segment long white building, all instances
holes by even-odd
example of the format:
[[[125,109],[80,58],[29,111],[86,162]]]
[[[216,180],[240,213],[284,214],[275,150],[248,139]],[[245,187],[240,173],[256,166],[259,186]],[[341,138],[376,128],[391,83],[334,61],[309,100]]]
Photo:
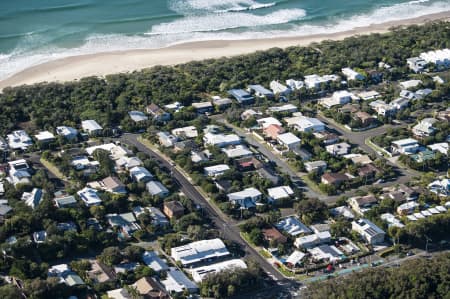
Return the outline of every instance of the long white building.
[[[190,243],[182,246],[171,248],[171,257],[176,261],[181,263],[185,267],[216,259],[223,257],[229,256],[230,253],[221,239],[216,238],[211,240],[203,240]]]

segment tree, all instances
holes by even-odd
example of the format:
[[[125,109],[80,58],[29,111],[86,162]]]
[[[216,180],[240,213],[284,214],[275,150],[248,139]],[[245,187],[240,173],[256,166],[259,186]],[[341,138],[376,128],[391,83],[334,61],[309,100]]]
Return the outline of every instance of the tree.
[[[117,247],[106,247],[98,257],[99,260],[105,264],[111,266],[115,265],[121,262],[123,258],[123,257],[119,248]]]

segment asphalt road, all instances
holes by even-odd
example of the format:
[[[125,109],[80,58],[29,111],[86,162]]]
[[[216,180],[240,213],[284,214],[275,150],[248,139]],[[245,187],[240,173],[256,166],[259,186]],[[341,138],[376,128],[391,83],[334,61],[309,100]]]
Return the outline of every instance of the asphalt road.
[[[201,205],[217,228],[221,231],[224,238],[236,242],[242,246],[248,255],[260,265],[263,270],[278,281],[290,282],[261,256],[241,238],[240,233],[238,228],[230,224],[219,216],[210,203],[189,181],[186,177],[161,156],[157,153],[151,150],[137,140],[140,135],[134,134],[125,134],[119,139],[124,143],[135,146],[138,150],[147,154],[158,162],[163,166],[172,171],[172,177],[179,185],[183,193],[195,203]]]

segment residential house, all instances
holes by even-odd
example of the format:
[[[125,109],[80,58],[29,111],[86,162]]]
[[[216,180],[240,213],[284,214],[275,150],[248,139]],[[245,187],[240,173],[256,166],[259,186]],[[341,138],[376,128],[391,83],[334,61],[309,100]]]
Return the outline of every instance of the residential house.
[[[373,91],[373,90],[371,91],[364,91],[357,94],[357,95],[361,100],[366,101],[371,100],[375,100],[381,96],[377,91]]]
[[[235,134],[230,134],[226,135],[222,134],[218,134],[206,133],[203,138],[203,140],[205,144],[205,146],[212,145],[212,146],[225,147],[232,145],[237,145],[241,143],[241,141],[240,137]]]
[[[423,83],[421,80],[410,80],[402,82],[399,84],[402,89],[406,89],[406,90],[417,87],[418,86]]]
[[[372,125],[376,122],[376,118],[375,118],[366,112],[360,111],[356,112],[353,117],[355,118],[354,119],[361,121],[362,127],[367,127]]]
[[[272,90],[274,94],[277,94],[285,96],[289,95],[292,91],[290,88],[282,84],[278,81],[271,81],[270,85],[270,89]]]
[[[435,65],[439,69],[449,68],[450,66],[450,49],[444,49],[436,50],[432,51],[424,52],[420,54],[420,58],[424,59],[427,63],[431,63]]]
[[[152,116],[153,120],[158,121],[169,121],[171,117],[171,114],[165,111],[157,105],[153,103],[146,107],[146,112],[150,115]]]
[[[341,69],[341,70],[345,77],[346,75],[347,79],[348,80],[356,80],[360,81],[365,79],[365,77],[361,74],[348,67],[344,68]]]
[[[136,166],[136,167],[131,168],[129,172],[130,173],[130,177],[135,181],[139,183],[140,182],[146,183],[152,180],[153,180],[154,176],[145,168],[140,166]]]
[[[293,127],[294,129],[299,131],[302,132],[323,132],[325,129],[325,124],[323,123],[319,120],[315,118],[313,118],[302,116],[294,116],[296,117],[287,118],[283,119],[285,120],[289,127]]]
[[[96,260],[90,260],[91,268],[88,272],[87,270],[87,276],[94,284],[110,282],[116,279],[116,274],[113,269]]]
[[[221,239],[217,238],[216,239],[204,240],[197,241],[189,243],[185,245],[180,246],[171,248],[171,256],[175,261],[180,263],[184,267],[192,267],[206,262],[210,262],[214,260],[219,260],[230,256],[230,253]]]
[[[209,275],[213,275],[217,273],[221,272],[225,270],[242,269],[246,269],[247,267],[244,261],[240,259],[232,259],[208,265],[196,268],[188,270],[192,276],[194,281],[198,283],[201,283],[203,279]]]
[[[263,129],[271,125],[275,125],[282,126],[281,122],[277,119],[273,117],[267,117],[265,118],[261,118],[257,120],[258,125]]]
[[[238,205],[243,209],[247,209],[256,207],[256,203],[262,198],[262,193],[256,189],[254,188],[247,188],[243,190],[238,192],[231,193],[227,195],[229,201],[233,203],[234,205]]]
[[[184,273],[176,268],[171,268],[167,273],[166,279],[162,280],[161,282],[164,286],[165,290],[171,294],[180,294],[185,292],[192,293],[196,293],[199,289],[196,284],[189,279]]]
[[[240,89],[233,89],[228,91],[228,94],[235,98],[238,102],[239,104],[244,105],[249,105],[254,104],[254,98],[251,94],[244,90]]]
[[[195,138],[198,136],[198,132],[195,126],[186,126],[188,127],[177,128],[172,130],[171,133],[175,136],[183,139],[190,138]]]
[[[68,140],[73,140],[77,137],[78,133],[78,132],[75,128],[67,126],[58,126],[56,129],[56,133],[60,136],[61,136]]]
[[[271,227],[273,228],[263,229],[262,228],[263,239],[272,244],[284,244],[287,242],[287,238],[275,228]]]
[[[219,110],[222,111],[232,106],[232,100],[228,98],[222,98],[218,96],[213,96],[212,98],[214,106]]]
[[[157,181],[150,181],[146,183],[146,190],[151,194],[149,195],[161,197],[163,198],[169,195],[169,191],[161,182]]]
[[[296,238],[294,242],[294,246],[298,248],[302,248],[307,249],[323,244],[330,243],[331,239],[331,235],[329,231],[323,231],[325,232],[321,232]]]
[[[33,209],[35,209],[41,202],[43,198],[43,190],[38,188],[32,188],[34,189],[30,192],[24,192],[22,195],[21,200],[25,202],[25,204]]]
[[[260,85],[249,85],[247,89],[249,93],[254,94],[256,97],[261,98],[271,99],[274,98],[274,93]]]
[[[409,201],[398,206],[397,209],[397,213],[401,216],[405,216],[411,214],[418,208],[419,208],[419,204],[417,202],[413,201]]]
[[[428,148],[434,152],[439,152],[444,155],[447,155],[448,153],[449,148],[449,144],[448,142],[444,142],[442,143],[437,143],[430,145],[428,145]]]
[[[195,109],[198,114],[212,113],[214,110],[214,108],[211,102],[207,101],[205,102],[192,103],[192,107]]]
[[[0,224],[3,224],[5,219],[6,219],[7,215],[12,211],[12,207],[6,204],[0,204]]]
[[[313,134],[316,138],[320,140],[322,144],[326,146],[329,145],[333,144],[338,143],[340,139],[338,135],[337,134],[326,131],[321,131],[323,132],[314,132]]]
[[[302,81],[291,79],[289,79],[285,81],[285,82],[288,87],[293,90],[298,90],[305,86],[304,82]]]
[[[143,299],[169,299],[171,298],[162,285],[153,278],[151,277],[142,277],[142,278],[136,281],[132,286]]]
[[[420,146],[417,140],[410,138],[405,138],[407,139],[403,139],[392,142],[392,152],[393,154],[397,153],[402,154],[407,154],[407,155],[416,153],[420,148]]]
[[[142,112],[140,111],[129,111],[128,114],[131,119],[135,122],[141,122],[146,121],[148,120],[148,116]]]
[[[122,157],[115,161],[116,167],[120,169],[130,170],[132,168],[137,167],[143,165],[143,162],[139,158],[134,156],[132,157],[122,156],[124,157]]]
[[[79,285],[84,285],[84,283],[82,279],[74,272],[69,268],[67,264],[59,264],[61,265],[56,265],[49,268],[48,272],[48,276],[51,277],[58,277],[61,283],[65,283],[68,287]]]
[[[170,219],[175,218],[179,218],[184,215],[184,211],[185,209],[183,205],[178,201],[172,201],[168,202],[164,202],[163,209],[165,215]]]
[[[78,194],[78,195],[84,203],[88,207],[96,205],[100,205],[102,201],[98,195],[96,190],[88,187],[86,187],[76,193]]]
[[[367,195],[365,196],[358,196],[349,198],[348,202],[350,206],[355,212],[361,216],[362,216],[374,206],[378,203],[378,201],[376,197],[372,195]]]
[[[420,138],[424,137],[428,137],[436,132],[436,127],[435,129],[434,124],[439,121],[438,120],[433,118],[424,118],[416,125],[412,128],[412,131],[415,136]]]
[[[340,77],[336,75],[328,75],[320,76],[316,74],[312,74],[314,75],[308,75],[304,76],[304,82],[307,88],[310,89],[320,89],[321,85],[327,84],[332,81],[337,81],[341,78]]]
[[[282,144],[286,149],[291,150],[299,147],[301,143],[301,139],[297,137],[297,136],[290,132],[286,133],[280,134],[277,136],[277,140],[281,146]]]
[[[352,146],[345,142],[341,142],[343,143],[334,144],[326,146],[326,151],[334,156],[343,156],[349,153],[351,147]]]
[[[34,134],[35,139],[40,143],[42,144],[47,143],[53,142],[55,139],[55,137],[51,132],[47,131],[42,131],[35,135]]]
[[[390,102],[389,105],[395,109],[395,110],[400,111],[407,108],[408,107],[410,102],[409,99],[403,98],[397,98]]]
[[[17,130],[12,132],[12,133],[7,135],[7,139],[9,148],[13,150],[25,150],[33,144],[31,137],[23,130]]]
[[[124,288],[117,288],[119,289],[115,289],[107,291],[107,298],[110,299],[132,299],[132,297],[130,293]]]
[[[277,200],[288,199],[295,194],[294,193],[294,192],[290,186],[277,186],[279,187],[275,187],[267,189],[268,197],[269,200],[276,202]]]
[[[294,216],[290,216],[282,219],[275,225],[278,229],[285,232],[291,236],[294,237],[301,235],[307,234],[311,233],[311,230]]]
[[[244,120],[250,119],[252,117],[257,118],[261,116],[262,116],[263,113],[259,111],[256,111],[252,109],[246,109],[245,111],[241,113],[241,119]]]
[[[369,105],[372,109],[376,111],[378,115],[386,117],[394,115],[397,111],[397,109],[395,107],[388,104],[381,100],[376,100],[372,102]]]
[[[119,236],[120,239],[129,239],[135,231],[140,230],[141,228],[137,222],[137,221],[133,213],[129,212],[131,213],[113,214],[108,214],[105,216],[108,221],[109,225],[112,227],[119,227],[121,232]]]
[[[163,261],[155,251],[145,251],[142,255],[142,259],[144,263],[145,264],[156,272],[158,273],[160,272],[169,270],[169,267],[165,261]]]
[[[315,172],[321,174],[319,173],[323,173],[327,168],[327,163],[324,161],[319,160],[317,161],[308,162],[304,163],[306,171],[309,173]]]
[[[381,170],[373,164],[369,163],[362,166],[357,170],[358,176],[367,179],[373,179],[379,173],[381,173]]]
[[[36,244],[40,244],[45,242],[47,239],[47,232],[44,230],[40,231],[38,231],[33,233],[32,236],[33,236],[33,240]]]
[[[212,177],[217,177],[223,175],[226,171],[230,170],[230,167],[228,165],[224,164],[218,164],[220,165],[208,166],[210,167],[205,167],[204,170],[205,175]]]
[[[125,194],[127,193],[125,185],[116,177],[115,177],[110,176],[100,181],[95,182],[91,182],[87,184],[88,186],[89,187],[103,190],[107,192],[119,194]]]
[[[98,135],[102,133],[103,127],[102,127],[94,120],[83,120],[81,124],[83,131],[87,132],[90,135]]]
[[[306,257],[306,254],[300,251],[296,250],[294,250],[290,256],[286,259],[285,263],[288,268],[294,268],[301,264],[302,260]]]
[[[419,57],[411,57],[413,58],[409,58],[405,61],[407,61],[408,68],[415,72],[415,73],[419,73],[423,72],[427,64],[427,62],[423,59]]]
[[[61,208],[68,208],[77,206],[77,202],[74,196],[72,195],[61,195],[63,196],[55,197],[54,200],[56,207]]]
[[[222,150],[226,155],[228,158],[233,159],[237,159],[245,157],[248,157],[253,155],[253,152],[250,150],[244,145],[237,145],[235,146],[231,146],[227,148],[223,148]]]
[[[335,91],[332,96],[333,97],[327,98],[325,98],[319,101],[321,105],[327,108],[331,108],[338,105],[342,105],[346,104],[350,102],[354,96],[354,95],[346,90],[342,90],[340,91]]]
[[[349,181],[350,179],[346,174],[340,173],[324,173],[321,177],[321,181],[323,184],[332,185],[338,186],[345,182]]]
[[[17,160],[8,162],[9,170],[9,174],[8,181],[15,186],[19,184],[30,184],[31,182],[31,173],[30,175],[31,170],[32,170],[24,159],[21,159]]]
[[[298,111],[298,107],[292,104],[284,104],[286,105],[269,107],[266,112],[269,114],[278,113],[293,113]]]
[[[438,112],[437,115],[437,119],[445,121],[450,121],[450,108],[447,108],[446,110]]]
[[[309,254],[310,254],[313,261],[318,262],[325,262],[323,261],[333,262],[342,260],[345,257],[343,252],[334,246],[332,244],[331,246],[327,245],[323,245],[308,249]]]
[[[278,136],[279,135],[285,132],[284,128],[280,125],[274,124],[272,124],[263,129],[264,135],[268,138],[273,139],[271,140],[276,140]]]
[[[370,244],[375,245],[383,242],[385,237],[385,232],[377,226],[367,219],[360,219],[352,222],[352,230],[353,230],[360,234],[363,239]]]
[[[165,147],[172,147],[178,140],[178,138],[177,137],[172,135],[167,132],[158,132],[157,134],[160,144]]]

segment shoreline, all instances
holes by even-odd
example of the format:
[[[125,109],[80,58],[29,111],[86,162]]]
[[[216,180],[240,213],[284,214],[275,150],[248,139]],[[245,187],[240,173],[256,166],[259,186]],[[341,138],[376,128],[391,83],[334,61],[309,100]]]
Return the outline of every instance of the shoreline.
[[[77,80],[84,77],[93,76],[100,77],[111,74],[132,72],[159,65],[172,65],[214,58],[229,57],[251,53],[276,47],[283,48],[294,46],[307,46],[312,43],[328,40],[341,40],[352,36],[365,35],[373,33],[383,33],[388,32],[390,28],[400,26],[417,25],[435,21],[450,21],[450,11],[444,12],[426,15],[419,17],[354,28],[350,30],[336,33],[286,37],[276,37],[264,39],[222,40],[201,41],[181,43],[164,48],[152,49],[139,49],[111,52],[103,52],[69,57],[51,61],[28,68],[0,81],[0,91],[6,87],[45,82],[64,82]]]

